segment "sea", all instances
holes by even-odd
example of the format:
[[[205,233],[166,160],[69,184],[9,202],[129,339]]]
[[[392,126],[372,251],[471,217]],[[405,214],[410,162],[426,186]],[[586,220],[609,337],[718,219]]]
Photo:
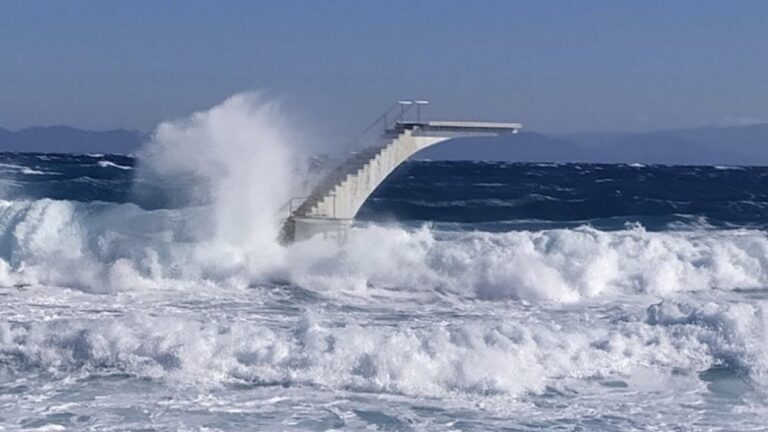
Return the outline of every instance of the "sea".
[[[238,100],[185,120],[161,125],[146,149],[134,156],[2,153],[0,163],[0,430],[189,431],[765,431],[768,421],[768,167],[412,161],[401,165],[369,198],[345,238],[319,236],[284,247],[276,241],[283,203],[296,191],[285,188],[292,168],[276,144],[290,138],[257,125],[273,111]]]

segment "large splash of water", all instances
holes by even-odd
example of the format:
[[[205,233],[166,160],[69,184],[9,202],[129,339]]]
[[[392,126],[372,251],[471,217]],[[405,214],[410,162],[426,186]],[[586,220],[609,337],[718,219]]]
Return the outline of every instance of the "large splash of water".
[[[211,204],[210,208],[213,213],[214,237],[216,241],[248,250],[258,250],[267,254],[274,241],[279,209],[295,191],[297,174],[295,162],[301,155],[297,153],[297,135],[289,133],[290,129],[276,102],[262,100],[258,94],[248,93],[234,96],[208,111],[194,114],[187,119],[160,124],[151,140],[139,154],[139,175],[157,178],[171,184],[192,181],[193,189],[186,184],[188,194],[207,195]]]
[[[253,93],[238,94],[207,111],[195,113],[187,118],[161,123],[138,155],[137,186],[150,182],[163,185],[163,192],[178,202],[190,204],[173,210],[143,210],[132,204],[114,205],[47,200],[4,202],[1,217],[3,273],[8,283],[43,284],[71,286],[90,291],[103,291],[128,285],[173,278],[227,280],[244,285],[281,265],[283,250],[276,242],[281,207],[296,191],[302,168],[298,134],[292,133],[278,104]],[[115,272],[134,276],[119,284],[111,275]]]

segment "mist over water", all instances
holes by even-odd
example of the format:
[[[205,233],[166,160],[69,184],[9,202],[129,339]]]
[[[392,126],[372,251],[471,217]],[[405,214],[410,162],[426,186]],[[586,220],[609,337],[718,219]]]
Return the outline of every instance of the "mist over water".
[[[303,157],[297,144],[298,135],[290,133],[276,103],[261,100],[257,94],[239,94],[206,112],[197,113],[186,119],[160,124],[148,145],[138,154],[139,178],[145,177],[188,189],[184,192],[211,203],[216,240],[248,249],[267,247],[273,242],[279,215],[278,210],[296,191],[299,161]]]
[[[211,430],[532,430],[536,429],[639,430],[761,430],[764,424],[768,367],[768,240],[762,220],[767,169],[456,163],[414,163],[397,172],[363,209],[364,222],[352,229],[346,243],[319,237],[283,248],[277,242],[282,206],[306,186],[306,131],[293,131],[279,105],[256,94],[240,94],[207,111],[161,124],[136,159],[105,155],[2,155],[0,218],[0,295],[5,303],[0,318],[0,423],[7,428]],[[670,180],[721,185],[713,199],[712,188],[664,189]]]
[[[235,267],[242,267],[245,272],[260,272],[273,265],[282,252],[275,242],[281,221],[281,208],[290,198],[299,194],[300,181],[303,177],[302,153],[298,145],[298,134],[291,134],[276,102],[262,100],[257,93],[235,95],[209,111],[194,114],[186,119],[160,124],[151,140],[138,156],[138,178],[161,184],[190,201],[204,203],[208,219],[204,222],[211,231],[204,234],[205,245],[204,260],[216,259],[215,255],[222,254]]]

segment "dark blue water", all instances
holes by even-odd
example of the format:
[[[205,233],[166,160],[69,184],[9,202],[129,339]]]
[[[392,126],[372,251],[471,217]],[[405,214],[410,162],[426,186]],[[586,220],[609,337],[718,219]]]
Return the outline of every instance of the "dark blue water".
[[[133,181],[135,159],[129,156],[113,155],[34,154],[28,153],[0,153],[0,178],[3,182],[3,197],[10,200],[47,198],[63,200],[82,201],[128,202],[132,199],[134,187]]]
[[[696,222],[718,227],[765,227],[768,220],[768,168],[758,167],[640,166],[593,164],[523,164],[472,162],[409,162],[395,172],[392,177],[379,188],[363,209],[360,217],[371,220],[423,220],[494,226],[488,222],[509,222],[515,225],[535,226],[524,221],[555,222],[547,226],[564,226],[586,222],[599,228],[612,229],[623,227],[626,222],[639,222],[650,229],[663,229],[675,222],[687,223]]]
[[[401,166],[375,192],[361,210],[359,219],[368,221],[443,222],[495,230],[519,227],[525,228],[571,226],[587,223],[600,229],[620,229],[627,223],[639,222],[651,230],[665,229],[676,223],[687,224],[696,223],[717,228],[740,227],[764,229],[768,223],[768,167],[650,166],[591,164],[538,164],[520,163],[412,161]],[[47,198],[78,201],[133,202],[147,209],[174,208],[190,204],[169,193],[159,194],[166,185],[134,182],[135,172],[133,157],[118,155],[10,154],[0,154],[0,179],[6,180],[5,195],[7,199],[32,199]]]

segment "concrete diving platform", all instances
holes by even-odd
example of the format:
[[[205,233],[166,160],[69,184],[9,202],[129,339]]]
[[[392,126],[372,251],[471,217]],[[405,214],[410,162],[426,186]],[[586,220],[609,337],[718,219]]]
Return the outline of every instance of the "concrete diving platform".
[[[471,136],[488,136],[518,132],[523,126],[519,123],[479,122],[471,121],[418,121],[414,122],[398,121],[385,131],[385,136],[390,139],[384,146],[370,147],[354,153],[325,177],[312,191],[310,195],[284,220],[279,240],[284,244],[309,238],[318,234],[344,232],[352,223],[357,213],[371,193],[403,162],[421,150],[450,139]]]

